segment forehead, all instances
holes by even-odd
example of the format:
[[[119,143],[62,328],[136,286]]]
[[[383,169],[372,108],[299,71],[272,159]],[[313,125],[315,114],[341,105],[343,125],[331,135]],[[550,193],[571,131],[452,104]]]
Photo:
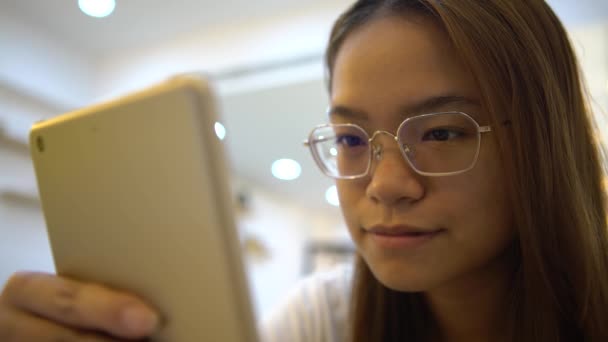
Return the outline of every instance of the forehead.
[[[441,28],[430,19],[417,16],[388,16],[374,19],[349,34],[337,54],[333,70],[331,96],[332,105],[345,106],[367,112],[393,112],[398,108],[403,108],[411,104],[419,103],[429,98],[441,96],[460,96],[476,100],[478,96],[477,87],[471,75],[461,62],[453,48],[451,42]]]

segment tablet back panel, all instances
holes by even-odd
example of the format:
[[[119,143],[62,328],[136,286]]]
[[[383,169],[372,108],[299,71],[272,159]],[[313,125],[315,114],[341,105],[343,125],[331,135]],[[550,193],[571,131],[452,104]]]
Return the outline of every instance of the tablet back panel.
[[[153,340],[182,342],[199,341],[257,341],[253,314],[232,212],[226,164],[223,156],[221,143],[215,134],[214,124],[217,120],[211,93],[206,83],[192,78],[176,78],[157,86],[115,101],[70,113],[34,125],[30,135],[30,144],[51,246],[58,274],[134,292],[158,307],[165,321],[164,327]]]

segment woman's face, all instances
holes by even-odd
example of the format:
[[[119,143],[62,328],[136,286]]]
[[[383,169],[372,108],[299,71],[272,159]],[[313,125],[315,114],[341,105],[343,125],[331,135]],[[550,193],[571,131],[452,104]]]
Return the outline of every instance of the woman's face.
[[[342,210],[351,235],[360,253],[376,277],[388,287],[403,291],[428,291],[458,280],[463,280],[498,266],[514,237],[501,164],[493,132],[482,134],[479,156],[475,168],[462,174],[439,177],[421,176],[412,169],[403,157],[395,141],[389,135],[380,135],[373,142],[383,146],[382,158],[374,161],[368,176],[354,180],[338,180],[337,184]],[[335,123],[353,122],[365,129],[370,136],[375,130],[384,130],[394,134],[401,122],[408,116],[433,112],[457,111],[469,114],[482,126],[489,124],[489,119],[480,104],[479,91],[471,75],[459,60],[446,35],[430,21],[422,18],[389,16],[375,19],[349,34],[335,59],[332,87],[330,120]]]

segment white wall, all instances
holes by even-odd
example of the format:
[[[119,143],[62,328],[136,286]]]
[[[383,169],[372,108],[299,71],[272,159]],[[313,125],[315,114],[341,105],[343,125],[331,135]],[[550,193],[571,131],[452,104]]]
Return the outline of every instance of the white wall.
[[[68,46],[62,41],[15,18],[9,17],[6,13],[0,12],[0,83],[29,94],[31,96],[39,97],[54,102],[61,107],[74,108],[88,103],[93,94],[93,66],[86,57]]]
[[[21,190],[33,178],[32,167],[29,159],[22,146],[14,146],[8,149],[6,145],[0,145],[0,237],[0,283],[4,283],[10,274],[18,270],[27,270],[54,271],[43,219],[40,209],[32,199],[18,200],[13,199],[8,195],[15,190]]]
[[[592,25],[577,28],[570,30],[571,36],[581,67],[584,72],[592,107],[594,111],[597,127],[597,138],[605,147],[608,153],[608,23],[604,22],[599,22]],[[605,182],[607,192],[608,190],[608,175],[606,175]],[[608,159],[604,162],[608,163]]]
[[[306,256],[304,252],[308,242],[312,240],[325,240],[329,239],[346,240],[346,228],[342,228],[342,224],[339,215],[332,216],[312,213],[294,204],[287,198],[282,198],[253,184],[249,184],[244,187],[249,195],[250,201],[250,208],[239,216],[239,224],[243,238],[252,237],[257,238],[268,251],[269,257],[264,260],[248,259],[249,277],[255,296],[255,303],[257,314],[262,315],[269,312],[303,275],[303,268]]]

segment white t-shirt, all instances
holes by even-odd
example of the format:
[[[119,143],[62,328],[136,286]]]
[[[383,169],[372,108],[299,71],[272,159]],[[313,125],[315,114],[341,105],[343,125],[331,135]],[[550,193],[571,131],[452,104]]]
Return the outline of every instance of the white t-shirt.
[[[352,276],[352,266],[344,265],[335,268],[329,271],[314,274],[304,279],[271,314],[264,318],[260,326],[261,342],[343,342],[346,334]]]

